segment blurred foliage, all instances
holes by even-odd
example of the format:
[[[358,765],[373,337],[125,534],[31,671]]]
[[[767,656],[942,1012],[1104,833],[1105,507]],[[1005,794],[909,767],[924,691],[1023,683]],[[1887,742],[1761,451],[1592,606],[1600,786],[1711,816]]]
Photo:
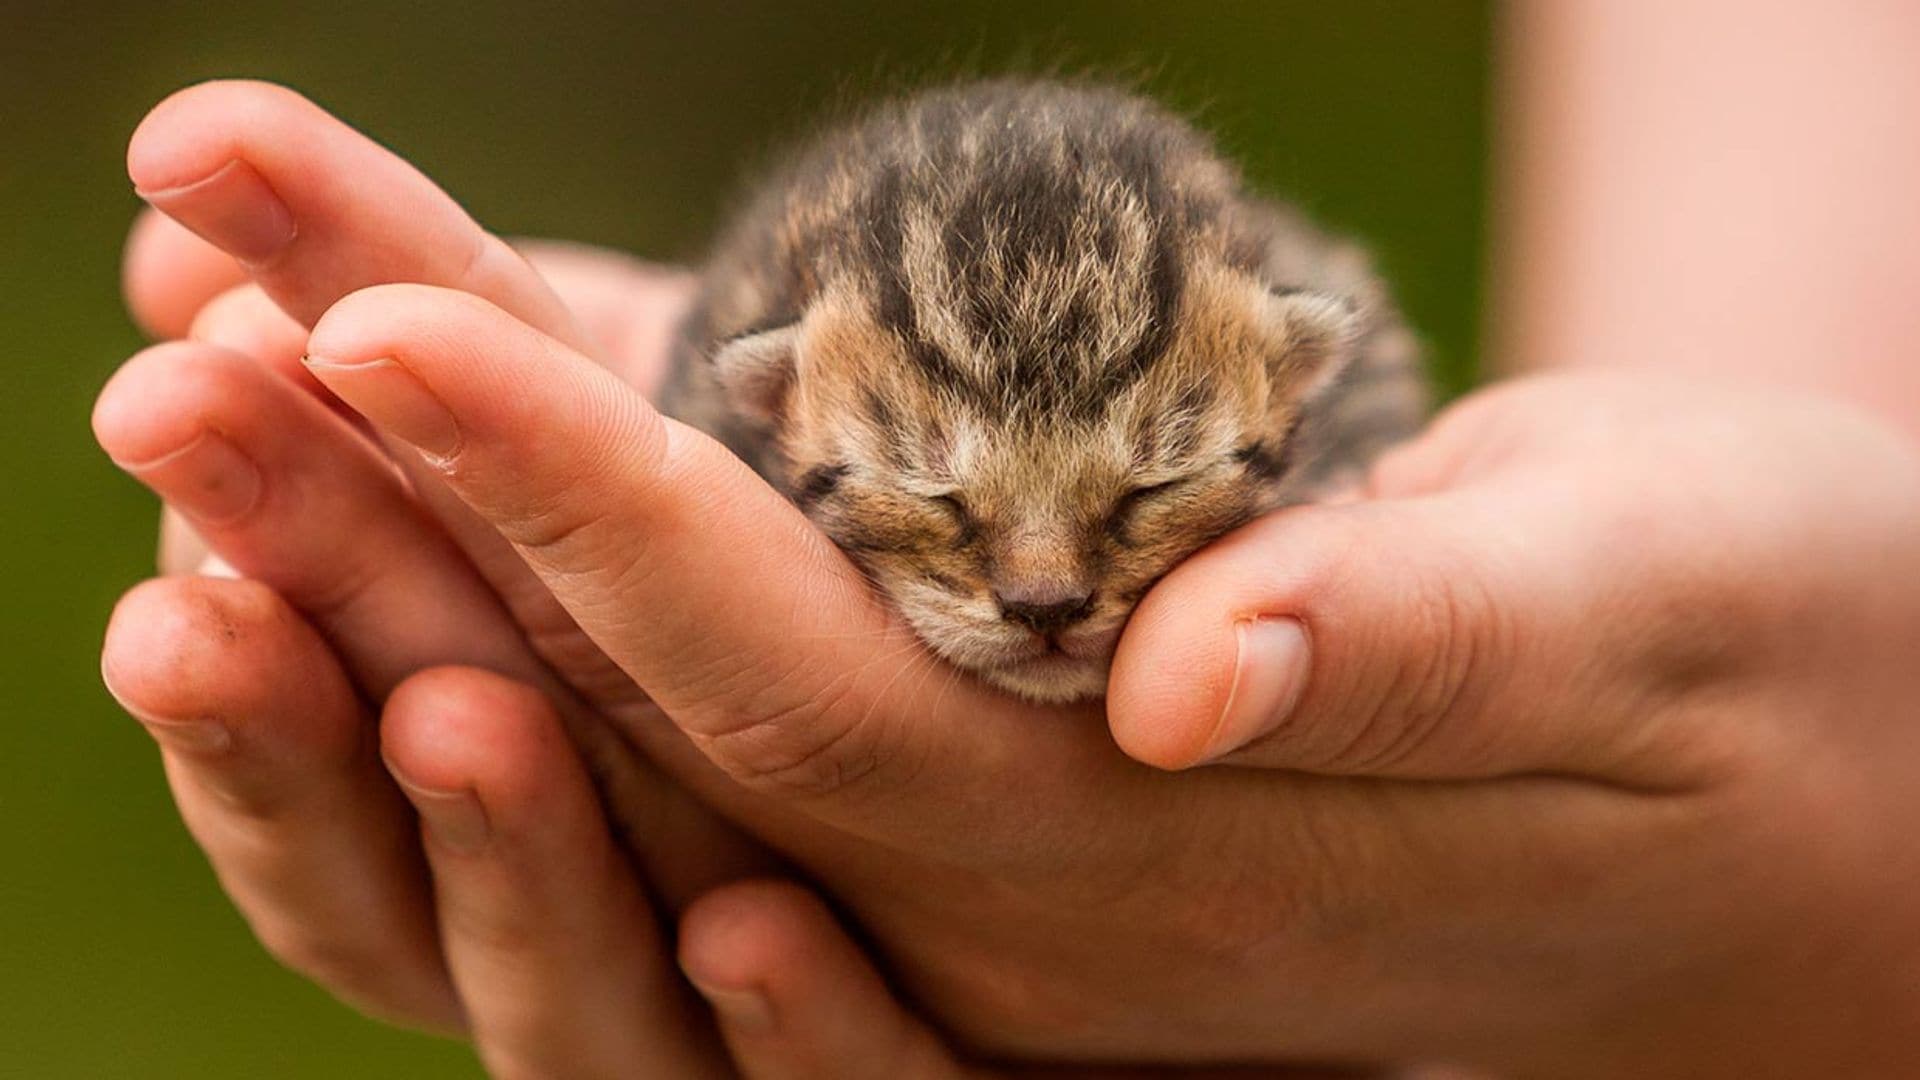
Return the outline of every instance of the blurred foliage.
[[[117,304],[117,249],[135,207],[121,164],[125,138],[146,108],[172,89],[206,77],[246,75],[290,83],[406,154],[500,232],[582,238],[664,258],[694,258],[742,172],[826,107],[935,76],[1001,70],[1061,69],[1121,74],[1202,119],[1259,182],[1373,244],[1452,388],[1468,379],[1479,295],[1487,12],[1479,0],[1197,3],[999,0],[913,5],[864,0],[604,4],[263,5],[203,0],[197,4],[0,4],[0,357],[11,373],[0,386],[3,598],[0,606],[0,1075],[30,1077],[469,1076],[475,1069],[463,1048],[367,1023],[277,967],[251,941],[173,816],[151,745],[98,688],[97,641],[115,595],[149,571],[154,505],[92,447],[86,419],[94,390],[141,343]]]

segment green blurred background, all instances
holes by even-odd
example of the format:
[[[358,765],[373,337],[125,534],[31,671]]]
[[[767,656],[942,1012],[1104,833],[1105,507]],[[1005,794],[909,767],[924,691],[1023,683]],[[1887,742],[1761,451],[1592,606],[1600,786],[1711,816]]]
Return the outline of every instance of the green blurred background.
[[[694,259],[741,174],[822,107],[944,73],[1043,68],[1124,73],[1207,124],[1259,182],[1373,244],[1451,388],[1469,379],[1479,305],[1489,11],[1482,0],[1197,3],[999,0],[958,4],[749,0],[670,4],[257,5],[229,3],[24,5],[0,0],[0,360],[11,373],[0,388],[0,862],[0,1077],[470,1077],[476,1069],[464,1048],[368,1023],[276,966],[250,939],[171,811],[152,745],[99,688],[96,647],[115,596],[150,571],[155,504],[92,446],[86,419],[95,389],[141,342],[118,305],[118,246],[136,206],[121,165],[124,141],[147,107],[173,89],[207,77],[249,75],[294,85],[419,163],[498,232],[583,239],[663,258]]]

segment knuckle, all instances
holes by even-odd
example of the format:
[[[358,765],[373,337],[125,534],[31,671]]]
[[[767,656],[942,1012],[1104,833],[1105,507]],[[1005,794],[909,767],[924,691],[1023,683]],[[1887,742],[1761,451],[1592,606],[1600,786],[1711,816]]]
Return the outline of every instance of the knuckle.
[[[477,229],[472,232],[470,245],[462,255],[451,280],[460,288],[484,295],[491,284],[529,275],[534,272],[521,253],[503,239],[489,232]]]
[[[651,702],[648,696],[594,639],[581,630],[576,620],[546,594],[543,598],[521,604],[514,610],[531,651],[588,700],[608,709],[639,707]]]
[[[1748,667],[1746,661],[1754,646],[1770,639],[1767,623],[1775,621],[1758,591],[1703,576],[1667,574],[1637,600],[1620,624],[1632,629],[1613,652],[1617,663],[1649,684],[1661,699],[1681,699],[1736,678]]]
[[[299,595],[299,599],[308,616],[321,625],[335,625],[343,621],[350,613],[367,607],[369,598],[378,595],[385,579],[381,568],[343,561],[340,565],[326,568],[327,572]]]
[[[288,916],[274,915],[252,919],[254,933],[267,953],[285,967],[345,997],[370,996],[379,989],[384,966],[379,949],[366,942],[315,930],[303,920]]]
[[[1756,530],[1724,530],[1715,524],[1651,518],[1650,512],[1630,507],[1602,517],[1592,528],[1606,554],[1600,565],[1616,580],[1635,582],[1636,587],[1608,600],[1604,619],[1594,621],[1595,643],[1618,671],[1648,688],[1658,700],[1681,700],[1749,674],[1754,658],[1791,636],[1791,628],[1816,612],[1827,599],[1801,594],[1809,576],[1764,571],[1778,556],[1770,549],[1795,542],[1784,530],[1771,529],[1764,540],[1750,540]]]
[[[711,759],[741,785],[775,797],[807,799],[842,794],[875,774],[894,755],[883,724],[869,711],[855,711],[851,683],[837,681],[812,692],[787,697],[788,691],[773,690],[785,699],[749,711],[752,720],[702,740]]]
[[[498,898],[464,895],[454,890],[445,890],[440,899],[446,931],[450,938],[459,938],[462,951],[496,957],[511,962],[531,963],[553,950],[555,934],[552,926],[529,918],[526,912],[510,904],[502,904]]]
[[[605,509],[577,498],[566,490],[576,485],[559,484],[560,494],[527,499],[493,517],[500,534],[517,547],[536,569],[561,575],[591,571],[623,582],[640,567],[640,537]]]
[[[217,826],[228,841],[254,846],[270,846],[272,836],[286,826],[299,820],[299,813],[283,779],[250,767],[247,762],[236,762],[213,768],[199,770],[191,781],[208,800],[209,812],[223,819]]]
[[[453,280],[463,287],[485,275],[489,267],[500,255],[500,249],[506,245],[491,234],[483,231],[473,231],[470,235],[470,243],[461,258]]]
[[[1498,656],[1511,651],[1509,622],[1488,591],[1468,574],[1441,580],[1432,576],[1414,576],[1411,593],[1400,612],[1406,622],[1395,629],[1418,647],[1394,650],[1394,661],[1372,689],[1349,700],[1365,702],[1328,748],[1324,766],[1341,771],[1377,772],[1419,755],[1423,748],[1471,705],[1471,699],[1480,692],[1480,673],[1499,668]],[[1369,665],[1369,674],[1379,676],[1381,668]]]
[[[498,531],[541,569],[565,573],[591,569],[598,573],[615,572],[622,580],[640,569],[642,549],[652,546],[651,538],[681,539],[690,531],[678,493],[669,485],[644,485],[648,473],[641,449],[629,442],[609,443],[597,441],[601,432],[591,430],[579,453],[560,459],[544,453],[519,454],[514,475],[504,475],[497,447],[482,455],[458,454],[440,465],[449,480],[461,485]],[[574,417],[562,426],[577,429]]]
[[[606,521],[605,511],[576,500],[564,493],[536,495],[523,500],[499,515],[498,524],[503,534],[516,545],[533,552],[566,554],[593,540]]]

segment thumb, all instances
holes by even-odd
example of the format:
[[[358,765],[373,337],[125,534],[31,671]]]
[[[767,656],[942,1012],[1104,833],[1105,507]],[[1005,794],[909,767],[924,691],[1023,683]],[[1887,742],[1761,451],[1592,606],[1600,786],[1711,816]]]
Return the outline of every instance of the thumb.
[[[1658,582],[1629,568],[1647,546],[1620,543],[1623,521],[1606,521],[1607,492],[1592,486],[1575,500],[1553,485],[1520,476],[1422,498],[1292,508],[1260,520],[1192,557],[1161,582],[1136,610],[1117,652],[1108,698],[1111,733],[1129,756],[1166,769],[1218,762],[1335,774],[1417,779],[1468,779],[1544,771],[1573,773],[1657,786],[1684,782],[1691,764],[1664,739],[1650,708],[1661,691],[1641,676],[1650,657],[1670,657],[1669,671],[1685,671],[1685,641],[1668,643],[1653,605],[1637,604],[1620,582]]]

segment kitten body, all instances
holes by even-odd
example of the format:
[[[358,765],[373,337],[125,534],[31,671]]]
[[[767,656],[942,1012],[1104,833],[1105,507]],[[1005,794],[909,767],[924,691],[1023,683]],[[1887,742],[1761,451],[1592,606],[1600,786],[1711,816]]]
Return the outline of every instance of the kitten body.
[[[1253,196],[1197,130],[1148,101],[1107,87],[1007,80],[940,89],[883,106],[811,143],[764,184],[720,240],[684,329],[664,408],[719,438],[786,494],[856,561],[936,653],[994,684],[1039,701],[1098,695],[1120,630],[1139,597],[1183,556],[1247,519],[1356,475],[1379,450],[1418,429],[1428,405],[1416,344],[1358,246],[1325,237],[1288,208]]]

